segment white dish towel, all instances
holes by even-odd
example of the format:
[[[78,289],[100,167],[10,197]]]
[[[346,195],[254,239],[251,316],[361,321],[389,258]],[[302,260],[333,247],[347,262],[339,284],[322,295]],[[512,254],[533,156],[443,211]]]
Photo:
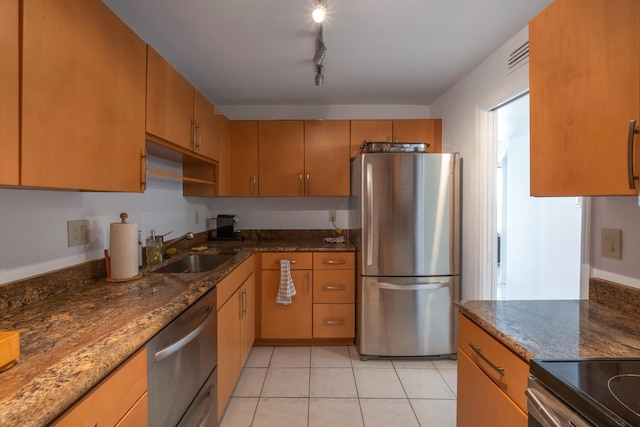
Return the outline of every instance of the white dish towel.
[[[292,303],[292,297],[296,295],[296,290],[291,276],[290,269],[290,261],[285,259],[280,260],[280,283],[276,299],[276,303],[279,304],[287,305]]]

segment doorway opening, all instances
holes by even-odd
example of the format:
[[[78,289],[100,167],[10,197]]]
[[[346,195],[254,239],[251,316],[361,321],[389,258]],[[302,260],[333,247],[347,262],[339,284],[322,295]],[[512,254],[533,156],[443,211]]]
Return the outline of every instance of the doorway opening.
[[[493,110],[496,120],[495,206],[494,225],[496,232],[496,255],[493,259],[495,271],[492,294],[497,299],[580,299],[581,236],[582,230],[582,198],[570,197],[531,197],[529,181],[530,174],[529,155],[529,95],[525,94]]]

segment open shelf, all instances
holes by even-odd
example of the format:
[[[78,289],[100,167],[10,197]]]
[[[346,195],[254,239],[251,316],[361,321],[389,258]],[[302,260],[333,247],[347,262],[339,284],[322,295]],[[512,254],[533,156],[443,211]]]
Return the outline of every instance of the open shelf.
[[[147,175],[163,179],[182,181],[183,185],[183,196],[217,196],[217,187],[216,183],[217,179],[218,165],[216,161],[207,158],[147,134],[146,148],[148,156],[159,158],[180,164],[182,167],[182,175],[153,169],[147,169]]]

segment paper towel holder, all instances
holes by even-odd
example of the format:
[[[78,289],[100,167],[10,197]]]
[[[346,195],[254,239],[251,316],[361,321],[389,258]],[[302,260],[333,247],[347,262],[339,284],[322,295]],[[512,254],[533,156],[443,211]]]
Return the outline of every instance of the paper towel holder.
[[[139,279],[142,275],[139,273],[131,277],[125,278],[111,278],[111,261],[109,251],[106,249],[104,250],[105,260],[106,275],[105,282],[116,283],[125,282]],[[119,216],[121,220],[121,224],[125,224],[128,217],[127,213],[123,211]]]

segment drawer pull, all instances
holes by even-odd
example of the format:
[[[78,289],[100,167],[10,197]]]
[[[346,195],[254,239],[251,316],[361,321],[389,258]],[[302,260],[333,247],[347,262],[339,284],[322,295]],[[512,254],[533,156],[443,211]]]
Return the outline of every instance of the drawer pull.
[[[339,319],[337,320],[324,320],[323,323],[326,326],[341,326],[346,324],[344,323],[346,323],[344,319]]]
[[[297,261],[295,260],[289,260],[290,264],[297,264]],[[286,260],[287,259],[283,259],[281,260],[276,260],[275,263],[279,265],[282,260]]]
[[[324,287],[323,285],[323,290],[328,291],[343,291],[347,288],[343,285],[325,285]]]
[[[333,260],[331,259],[325,259],[324,261],[323,259],[323,264],[330,265],[342,265],[346,264],[346,260],[342,259]]]
[[[493,369],[497,372],[503,377],[505,373],[505,369],[496,365],[492,362],[485,356],[481,353],[481,347],[473,345],[472,343],[469,343],[469,345],[474,352],[485,362]]]

